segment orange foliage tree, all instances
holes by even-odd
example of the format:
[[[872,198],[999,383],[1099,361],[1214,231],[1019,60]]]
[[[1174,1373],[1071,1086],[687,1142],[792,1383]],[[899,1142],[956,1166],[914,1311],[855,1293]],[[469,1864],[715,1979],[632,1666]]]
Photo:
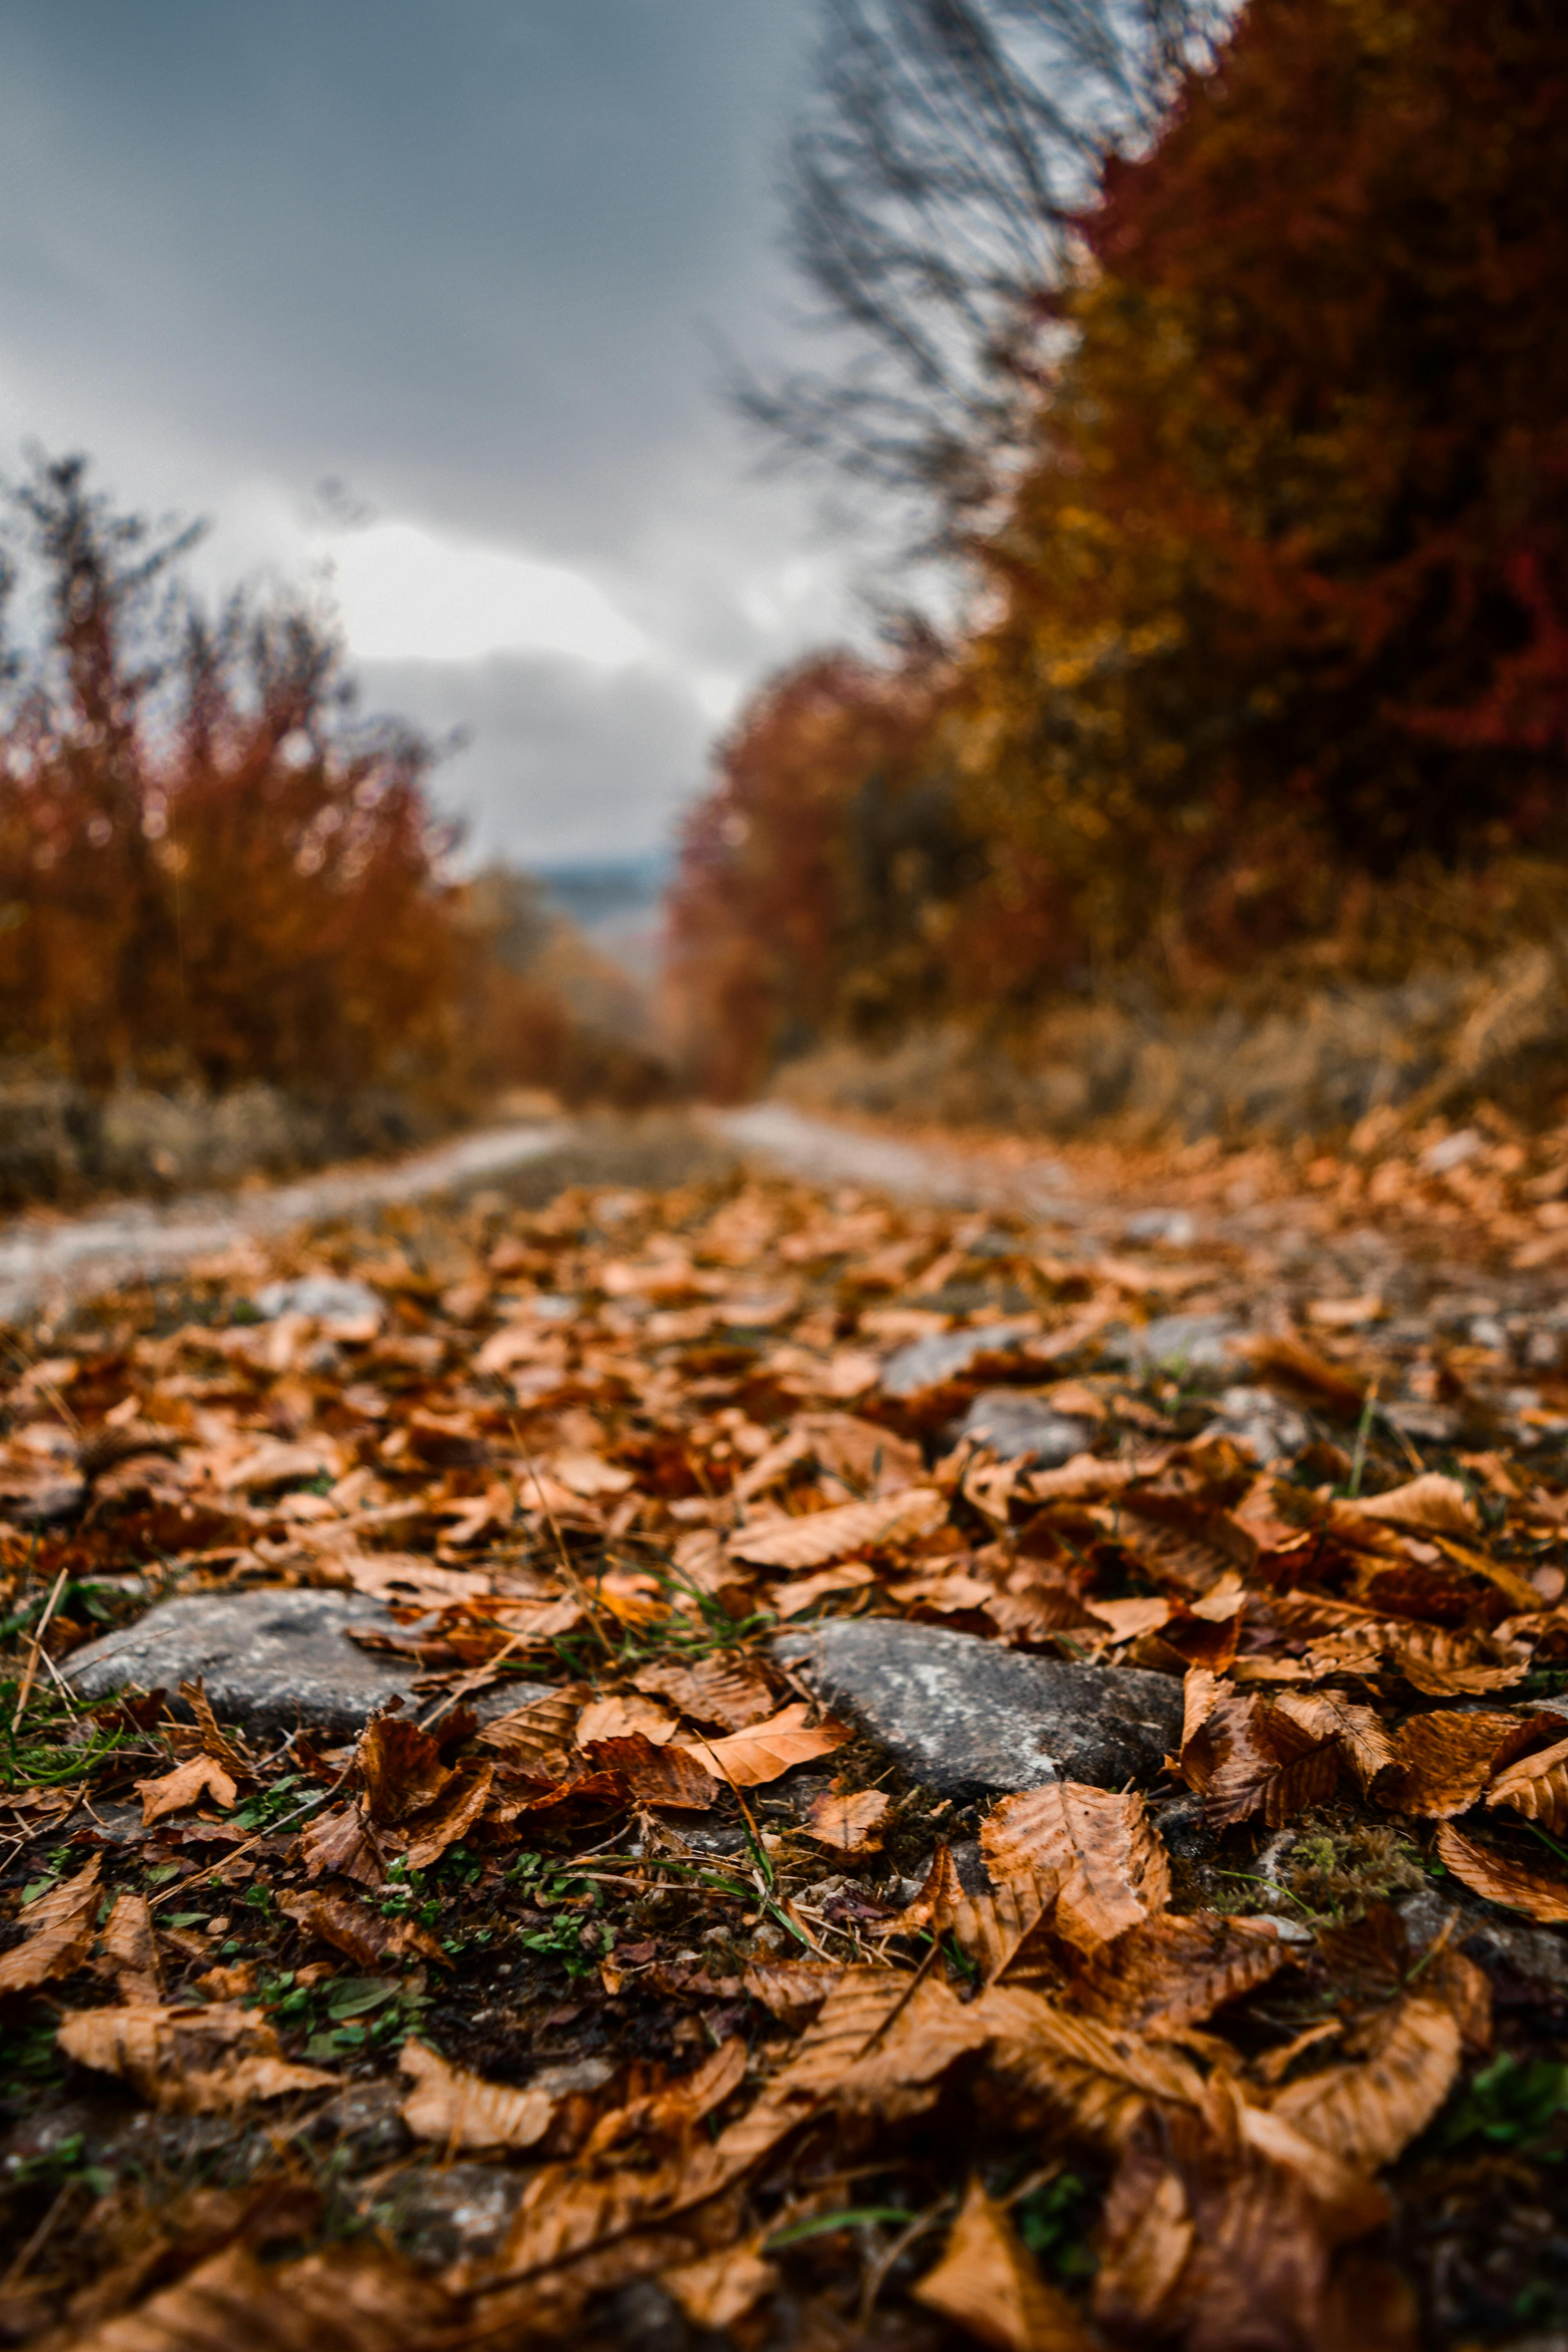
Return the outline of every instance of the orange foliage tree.
[[[605,975],[543,908],[527,878],[500,871],[458,882],[445,868],[456,833],[434,822],[426,792],[430,748],[403,724],[358,720],[331,623],[301,604],[236,598],[214,619],[179,592],[175,568],[194,534],[156,535],[89,489],[82,460],[39,462],[14,497],[27,573],[41,592],[33,649],[6,662],[10,703],[0,744],[0,1053],[46,1056],[64,1074],[95,1089],[126,1078],[158,1087],[194,1081],[215,1091],[251,1079],[323,1097],[388,1084],[449,1111],[510,1084],[646,1100],[667,1083]]]
[[[1568,16],[1542,0],[1250,0],[1209,64],[1184,75],[1160,134],[1106,166],[1062,281],[1038,289],[1033,438],[970,548],[980,593],[940,695],[921,701],[900,742],[901,773],[942,784],[964,869],[939,901],[896,899],[846,954],[845,872],[854,868],[856,792],[879,755],[843,716],[824,758],[805,721],[799,678],[836,677],[829,660],[764,693],[734,740],[719,791],[690,828],[678,903],[689,969],[708,971],[707,1019],[750,1072],[807,1027],[848,1024],[879,981],[886,1011],[1029,1009],[1063,983],[1136,972],[1183,991],[1220,982],[1279,945],[1332,933],[1352,877],[1373,885],[1415,865],[1478,861],[1515,844],[1568,857]],[[862,668],[849,698],[860,712],[898,689]],[[780,905],[771,905],[761,843],[778,862]],[[724,827],[754,827],[733,855]]]
[[[778,1057],[803,1047],[835,1016],[870,1031],[941,991],[942,940],[973,850],[953,820],[950,786],[942,768],[940,676],[929,653],[885,671],[844,654],[805,662],[768,686],[720,751],[718,782],[688,820],[668,910],[670,999],[686,1064],[696,1083],[721,1099],[752,1088]]]

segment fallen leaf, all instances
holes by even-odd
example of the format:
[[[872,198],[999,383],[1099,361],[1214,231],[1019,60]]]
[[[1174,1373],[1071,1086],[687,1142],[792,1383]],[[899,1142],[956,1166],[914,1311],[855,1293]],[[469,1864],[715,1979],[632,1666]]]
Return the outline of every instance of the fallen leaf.
[[[583,1706],[584,1685],[552,1692],[492,1719],[476,1734],[479,1743],[500,1750],[510,1764],[521,1765],[556,1755],[570,1746]]]
[[[579,1746],[585,1747],[595,1741],[622,1739],[640,1736],[655,1745],[662,1745],[675,1736],[678,1727],[673,1717],[645,1697],[616,1695],[588,1703],[578,1718],[574,1736]]]
[[[115,1973],[122,2004],[161,2000],[159,1958],[149,1904],[144,1895],[126,1889],[118,1895],[103,1930],[103,1964]]]
[[[412,1721],[395,1714],[374,1717],[361,1736],[355,1755],[369,1819],[379,1826],[395,1823],[436,1801],[453,1776],[433,1738]]]
[[[1484,1796],[1488,1808],[1507,1806],[1554,1833],[1568,1831],[1568,1740],[1567,1737],[1548,1748],[1513,1762],[1498,1774]]]
[[[780,2274],[776,2267],[763,2258],[752,2241],[718,2254],[662,2272],[659,2283],[695,2327],[710,2331],[726,2331],[778,2286]]]
[[[771,1718],[711,1743],[685,1738],[679,1746],[716,1779],[740,1788],[768,1783],[795,1766],[833,1752],[853,1736],[847,1728],[828,1719],[811,1728],[805,1722],[810,1708],[801,1701],[786,1706]]]
[[[308,1933],[332,1946],[366,1971],[374,1971],[391,1960],[416,1956],[450,1968],[450,1957],[434,1937],[416,1920],[385,1918],[369,1905],[346,1895],[312,1889],[303,1894],[280,1896],[278,1907]]]
[[[1353,1504],[1342,1507],[1364,1519],[1372,1519],[1414,1532],[1441,1532],[1463,1537],[1475,1531],[1477,1525],[1476,1510],[1460,1480],[1439,1473],[1425,1473],[1399,1486],[1374,1496],[1358,1498]]]
[[[1373,2171],[1392,2161],[1437,2113],[1458,2074],[1460,2061],[1460,2031],[1452,2011],[1443,2003],[1417,1995],[1400,2003],[1379,2021],[1369,2053],[1363,2059],[1329,2067],[1277,2093],[1270,2111],[1342,2161]]]
[[[316,2068],[290,2063],[282,2059],[274,2030],[256,2012],[223,2003],[198,2007],[147,2004],[67,2012],[57,2035],[59,2047],[79,2064],[129,2080],[153,2106],[173,2113],[222,2113],[253,2099],[266,2099],[336,2085],[338,2077]]]
[[[0,1958],[0,1994],[22,1991],[72,1974],[85,1961],[93,1939],[99,1899],[102,1854],[95,1854],[79,1873],[57,1884],[22,1910],[18,1923],[25,1931],[25,1940]]]
[[[443,2290],[373,2241],[360,2238],[282,2264],[263,2264],[244,2245],[231,2245],[142,2302],[132,2314],[115,2316],[71,2339],[71,2352],[218,2352],[243,2346],[245,2352],[400,2352],[412,2344],[437,2339],[451,2329],[457,2313]]]
[[[1385,1660],[1421,1693],[1434,1696],[1479,1695],[1517,1685],[1529,1671],[1531,1653],[1526,1643],[1507,1644],[1476,1634],[1454,1633],[1441,1625],[1415,1625],[1385,1627],[1382,1647]]]
[[[1005,2206],[992,2200],[977,2179],[971,2186],[951,2231],[942,2259],[912,2289],[915,2299],[1001,2352],[1090,2352],[1092,2339],[1075,2308],[1059,2289],[1045,2279],[1018,2236]]]
[[[874,1570],[863,1561],[848,1560],[817,1573],[773,1586],[771,1591],[771,1603],[777,1616],[786,1620],[801,1613],[828,1594],[874,1585],[877,1581]]]
[[[721,1784],[689,1748],[678,1745],[656,1746],[640,1733],[630,1737],[596,1740],[586,1752],[595,1768],[621,1777],[634,1803],[689,1810],[709,1810],[721,1793]]]
[[[840,1964],[816,1959],[784,1958],[752,1961],[742,1979],[745,1991],[784,2021],[795,2028],[816,2011],[845,1973]]]
[[[1528,1718],[1513,1714],[1484,1710],[1442,1709],[1411,1718],[1391,1737],[1391,1765],[1378,1781],[1375,1793],[1379,1804],[1399,1811],[1444,1819],[1468,1810],[1479,1798],[1499,1767],[1510,1759]]]
[[[795,1570],[821,1567],[858,1551],[915,1538],[939,1527],[947,1518],[947,1499],[935,1489],[916,1486],[878,1500],[854,1503],[801,1516],[756,1522],[731,1537],[728,1548],[732,1558],[753,1565]]]
[[[881,1841],[878,1829],[890,1809],[891,1801],[885,1793],[873,1790],[852,1793],[829,1791],[816,1799],[809,1809],[810,1828],[807,1833],[818,1843],[847,1854],[863,1854],[879,1850]]]
[[[641,1669],[634,1677],[637,1688],[667,1697],[680,1712],[700,1724],[719,1725],[729,1730],[743,1729],[765,1717],[775,1706],[773,1689],[762,1669],[751,1660],[728,1661],[721,1657],[709,1657],[691,1664],[659,1664]]]
[[[1058,1879],[1054,1921],[1058,1934],[1089,1953],[1165,1907],[1170,1893],[1168,1860],[1137,1791],[1111,1791],[1065,1781],[1003,1798],[981,1825],[980,1841],[991,1877],[1000,1886],[1047,1870]]]
[[[1201,1777],[1207,1816],[1216,1829],[1231,1826],[1261,1809],[1268,1827],[1278,1828],[1296,1813],[1331,1795],[1338,1780],[1341,1751],[1337,1736],[1321,1737],[1279,1706],[1255,1695],[1227,1688],[1216,1699],[1198,1738],[1212,1744],[1213,1765]]]
[[[536,2145],[549,2128],[558,2102],[541,2089],[506,2087],[455,2067],[422,2042],[409,2039],[399,2053],[399,2068],[415,2084],[400,2108],[405,2124],[415,2137],[435,2141],[450,2152],[458,2149],[524,2148]]]
[[[1188,2060],[1166,2044],[1065,2012],[1053,2001],[1031,1989],[1001,1985],[983,1991],[967,2012],[988,2030],[992,2068],[1037,2107],[1041,2124],[1065,2130],[1093,2144],[1116,2147],[1126,2142],[1150,2100],[1199,2106],[1203,2098],[1203,2081]]]
[[[1071,1978],[1073,2005],[1106,2022],[1128,2026],[1158,2041],[1178,2035],[1268,1979],[1290,1956],[1290,1947],[1280,1941],[1271,1922],[1203,1913],[1189,1916],[1166,1913],[1137,1925],[1095,1956]]]
[[[1445,1822],[1436,1833],[1436,1850],[1441,1862],[1471,1891],[1543,1924],[1568,1923],[1568,1880],[1523,1866],[1493,1849],[1467,1838]]]
[[[409,1870],[425,1870],[481,1818],[489,1801],[496,1768],[489,1763],[467,1765],[450,1775],[436,1803],[404,1822],[401,1832],[404,1856]]]
[[[300,1852],[309,1877],[314,1879],[329,1869],[373,1888],[381,1886],[386,1877],[386,1858],[373,1825],[357,1801],[315,1817],[306,1826],[300,1838]]]
[[[195,1804],[208,1793],[222,1810],[230,1810],[237,1801],[237,1784],[221,1763],[205,1752],[192,1757],[160,1777],[136,1781],[133,1786],[142,1801],[142,1822],[144,1828],[167,1814]]]

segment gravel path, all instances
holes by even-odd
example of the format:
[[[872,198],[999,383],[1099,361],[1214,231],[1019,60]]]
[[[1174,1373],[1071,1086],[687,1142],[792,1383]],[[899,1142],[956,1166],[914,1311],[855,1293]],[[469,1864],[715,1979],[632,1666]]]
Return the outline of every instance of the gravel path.
[[[40,1306],[81,1297],[130,1279],[173,1273],[193,1260],[232,1246],[245,1238],[277,1234],[301,1223],[357,1212],[369,1205],[427,1195],[510,1170],[562,1148],[574,1132],[566,1123],[552,1122],[481,1130],[401,1160],[357,1165],[285,1184],[234,1192],[187,1194],[165,1202],[115,1199],[75,1216],[34,1212],[0,1225],[0,1319],[15,1322]]]

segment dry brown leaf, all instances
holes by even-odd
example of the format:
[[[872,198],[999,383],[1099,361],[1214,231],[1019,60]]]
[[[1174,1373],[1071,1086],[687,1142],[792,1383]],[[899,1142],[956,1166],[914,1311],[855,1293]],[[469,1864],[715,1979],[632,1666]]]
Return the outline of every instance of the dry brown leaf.
[[[745,1991],[787,2024],[796,2027],[818,2011],[825,2000],[843,1978],[842,1965],[817,1959],[783,1958],[752,1961],[742,1978]]]
[[[911,1934],[924,1928],[939,1938],[953,1922],[965,1896],[949,1847],[943,1843],[935,1847],[926,1877],[913,1899],[889,1925],[889,1933]]]
[[[879,1546],[910,1540],[941,1526],[948,1515],[947,1498],[932,1488],[915,1486],[875,1501],[857,1502],[798,1517],[756,1522],[730,1537],[729,1549],[732,1558],[757,1566],[795,1570],[815,1569]]]
[[[1383,1653],[1388,1663],[1419,1691],[1432,1696],[1480,1695],[1514,1686],[1529,1673],[1531,1652],[1528,1643],[1506,1643],[1478,1634],[1451,1632],[1441,1625],[1403,1624],[1384,1628]]]
[[[1337,1782],[1342,1752],[1337,1736],[1319,1737],[1279,1706],[1253,1694],[1226,1690],[1216,1701],[1194,1745],[1194,1755],[1203,1741],[1212,1742],[1213,1766],[1202,1781],[1208,1817],[1216,1828],[1227,1827],[1261,1810],[1269,1827],[1278,1828],[1300,1811],[1331,1796]]]
[[[136,1781],[133,1786],[142,1803],[142,1823],[145,1828],[167,1814],[195,1804],[207,1794],[226,1811],[234,1806],[237,1793],[235,1780],[222,1764],[211,1756],[202,1752],[186,1759],[163,1775]]]
[[[205,1693],[204,1680],[200,1675],[178,1684],[178,1696],[191,1707],[197,1738],[204,1752],[219,1762],[235,1780],[246,1777],[252,1762],[243,1744],[230,1738],[222,1729]]]
[[[25,1940],[0,1958],[0,1994],[19,1992],[72,1974],[85,1960],[92,1943],[99,1901],[102,1854],[95,1854],[79,1874],[59,1882],[24,1908],[17,1922],[25,1930]]]
[[[449,2152],[461,2148],[525,2148],[535,2145],[549,2128],[558,2102],[542,2090],[503,2086],[454,2067],[425,2044],[410,2039],[399,2053],[399,2068],[414,2085],[400,2109],[405,2124],[416,2137],[437,2142]]]
[[[1447,2005],[1418,1994],[1396,2005],[1380,2019],[1367,2056],[1331,2067],[1288,2086],[1273,2098],[1270,2111],[1342,2162],[1373,2171],[1392,2161],[1438,2112],[1459,2070],[1461,2043],[1458,2023]]]
[[[979,1896],[960,1896],[952,1909],[952,1930],[963,1950],[980,1965],[983,1983],[992,1984],[1006,1974],[1017,1980],[1044,1972],[1054,1977],[1058,1972],[1045,1949],[1041,1931],[1048,1921],[1059,1884],[1056,1871],[1042,1867],[1029,1874],[1022,1871],[1005,1885]]]
[[[157,2002],[161,1998],[160,1966],[150,1906],[144,1895],[127,1890],[118,1895],[103,1930],[102,1966],[115,1974],[121,2003]]]
[[[1515,1761],[1498,1774],[1484,1796],[1488,1808],[1508,1806],[1552,1832],[1568,1832],[1568,1740],[1567,1737],[1548,1748]]]
[[[1469,1890],[1543,1924],[1568,1923],[1568,1880],[1526,1867],[1489,1847],[1462,1835],[1445,1821],[1436,1833],[1436,1851],[1443,1863]]]
[[[775,1614],[785,1620],[802,1613],[827,1594],[869,1587],[877,1582],[875,1571],[862,1560],[848,1560],[810,1575],[771,1587],[769,1599]]]
[[[1352,1702],[1338,1693],[1302,1693],[1284,1690],[1274,1702],[1276,1711],[1296,1723],[1315,1740],[1337,1739],[1363,1790],[1369,1789],[1377,1776],[1394,1759],[1393,1745],[1385,1724],[1373,1708]]]
[[[632,1801],[637,1804],[689,1810],[709,1810],[718,1799],[722,1786],[687,1748],[676,1744],[657,1747],[640,1734],[626,1738],[598,1740],[586,1751],[595,1768],[622,1777]]]
[[[1061,1937],[1089,1953],[1164,1908],[1170,1893],[1168,1860],[1137,1791],[1117,1792],[1064,1781],[1005,1797],[995,1805],[981,1827],[980,1841],[992,1879],[1000,1887],[1047,1871],[1058,1880],[1053,1925]]]
[[[1399,1486],[1373,1497],[1360,1497],[1352,1504],[1343,1504],[1336,1513],[1336,1525],[1343,1512],[1352,1511],[1360,1516],[1415,1533],[1440,1532],[1463,1537],[1476,1532],[1476,1511],[1460,1480],[1439,1473],[1425,1473]]]
[[[1528,1719],[1519,1715],[1484,1710],[1443,1709],[1412,1718],[1392,1736],[1392,1764],[1380,1780],[1375,1792],[1379,1804],[1404,1812],[1442,1819],[1464,1811],[1478,1800],[1497,1769],[1516,1752],[1516,1742]]]
[[[452,1770],[443,1762],[436,1739],[412,1721],[395,1713],[373,1718],[360,1738],[355,1759],[363,1789],[365,1807],[371,1821],[379,1826],[395,1823],[436,1801],[452,1778]]]
[[[483,1814],[489,1802],[496,1768],[488,1762],[466,1765],[450,1776],[435,1805],[406,1820],[398,1834],[404,1840],[403,1852],[409,1869],[423,1870],[465,1834]]]
[[[387,1919],[365,1903],[345,1895],[317,1889],[279,1898],[279,1908],[305,1930],[340,1951],[363,1969],[374,1970],[393,1960],[416,1955],[449,1968],[451,1959],[438,1941],[416,1921]]]
[[[825,2093],[842,2112],[895,2120],[919,2113],[935,2102],[942,2076],[962,2056],[986,2044],[989,2030],[973,2005],[962,2003],[947,1985],[933,1976],[920,1979],[904,1979],[882,2025],[858,2053],[840,2063]],[[821,2026],[828,2025],[835,2002],[846,1999],[843,1987],[824,2010]]]
[[[1005,2207],[989,2198],[980,2181],[974,2180],[955,2220],[941,2261],[913,2288],[914,2298],[1000,2352],[1090,2352],[1091,2339],[1075,2307],[1057,2286],[1046,2280],[1016,2233]]]
[[[748,1658],[731,1662],[714,1655],[691,1664],[662,1664],[641,1669],[634,1678],[637,1688],[664,1696],[695,1722],[739,1731],[760,1721],[773,1710],[775,1703],[772,1688],[762,1668]]]
[[[357,1801],[316,1817],[307,1824],[300,1838],[300,1853],[310,1877],[313,1879],[329,1870],[372,1887],[379,1887],[385,1880],[387,1862],[374,1826]]]
[[[1290,1956],[1290,1948],[1280,1941],[1271,1922],[1205,1913],[1186,1916],[1166,1913],[1133,1927],[1073,1975],[1071,1994],[1075,2006],[1106,2022],[1128,2026],[1156,2040],[1172,2038],[1205,2021],[1215,2011],[1267,1980]]]
[[[1094,2315],[1117,2336],[1136,2342],[1178,2340],[1215,2352],[1244,2345],[1261,2352],[1339,2352],[1349,2342],[1407,2347],[1409,2331],[1378,2332],[1378,2314],[1349,2313],[1336,2294],[1330,2264],[1334,2247],[1386,2219],[1387,2206],[1365,2178],[1316,2148],[1275,2116],[1235,2105],[1221,2084],[1209,2113],[1176,2112],[1151,2120],[1128,2145],[1108,2197],[1100,2228],[1102,2258],[1094,2290]]]
[[[578,1717],[574,1735],[577,1744],[584,1748],[595,1741],[621,1739],[640,1736],[656,1746],[664,1744],[674,1737],[678,1727],[674,1717],[645,1697],[616,1695],[590,1702]]]
[[[694,2326],[710,2331],[726,2331],[777,2287],[780,2274],[775,2266],[763,2258],[753,2240],[715,2255],[661,2273],[659,2281]]]
[[[1189,2061],[1167,2045],[1067,2012],[1036,1990],[1003,1985],[983,1991],[966,2013],[986,2027],[992,2042],[991,2067],[1039,2106],[1042,2121],[1100,2145],[1118,2147],[1129,2137],[1150,2099],[1195,2106],[1202,2103],[1204,2083]]]
[[[60,2048],[78,2063],[129,2080],[150,2104],[168,2113],[225,2112],[251,2099],[265,2099],[337,2085],[338,2077],[316,2068],[290,2063],[282,2059],[274,2030],[257,2012],[222,2003],[205,2006],[132,2005],[66,2013],[57,2037]]]
[[[545,1695],[491,1720],[476,1734],[479,1743],[500,1749],[509,1763],[521,1767],[545,1758],[554,1758],[571,1744],[583,1705],[585,1685],[574,1685]]]
[[[890,1809],[891,1800],[883,1792],[875,1790],[852,1792],[829,1791],[816,1799],[809,1809],[810,1830],[806,1832],[817,1842],[847,1854],[862,1854],[880,1850],[879,1826]]]
[[[71,2352],[398,2352],[451,2331],[457,2311],[441,2288],[373,2241],[360,2238],[279,2265],[262,2264],[244,2245],[231,2245],[142,2302],[134,2312],[110,2318],[71,2339]]]
[[[805,1703],[797,1701],[768,1719],[713,1742],[684,1738],[676,1751],[689,1753],[713,1777],[732,1786],[748,1787],[770,1782],[795,1766],[833,1752],[853,1736],[849,1729],[829,1719],[808,1728],[805,1719],[810,1710]]]

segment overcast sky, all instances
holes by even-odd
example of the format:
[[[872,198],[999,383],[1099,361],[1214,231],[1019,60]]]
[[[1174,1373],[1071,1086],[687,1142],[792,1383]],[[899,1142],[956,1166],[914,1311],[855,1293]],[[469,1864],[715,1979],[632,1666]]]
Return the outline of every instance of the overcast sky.
[[[843,624],[845,556],[817,528],[811,488],[754,479],[754,453],[717,397],[720,345],[758,361],[786,347],[793,294],[778,247],[777,169],[816,22],[816,0],[39,0],[0,6],[0,467],[11,470],[25,442],[89,450],[122,503],[212,517],[201,568],[213,583],[267,568],[296,578],[329,560],[367,702],[474,739],[437,778],[438,793],[469,816],[475,849],[547,860],[628,856],[662,845],[676,808],[701,784],[706,749],[748,685]]]

